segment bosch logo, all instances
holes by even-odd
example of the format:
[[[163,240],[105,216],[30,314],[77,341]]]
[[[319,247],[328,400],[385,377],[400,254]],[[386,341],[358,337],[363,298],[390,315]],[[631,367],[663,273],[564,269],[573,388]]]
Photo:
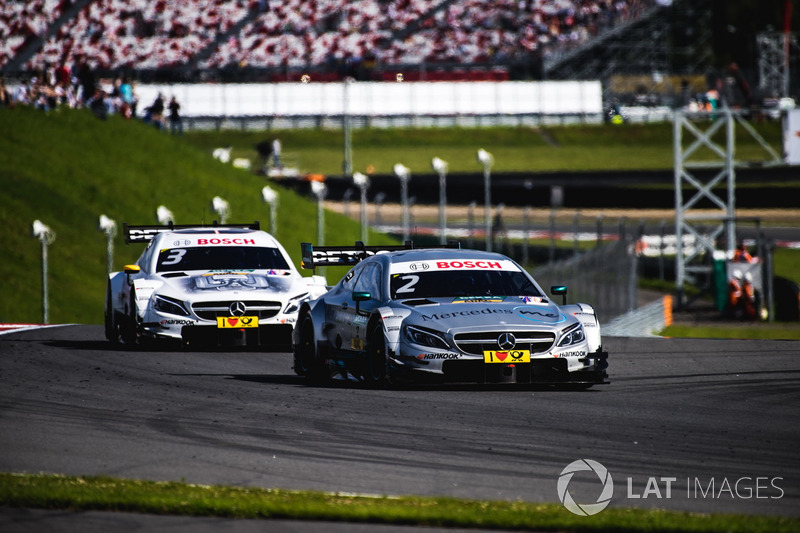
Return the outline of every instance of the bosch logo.
[[[510,350],[514,348],[516,344],[516,339],[514,335],[510,333],[503,333],[498,337],[497,341],[498,347],[502,350]]]
[[[242,301],[233,302],[229,307],[229,310],[232,316],[243,316],[246,311],[246,305]]]

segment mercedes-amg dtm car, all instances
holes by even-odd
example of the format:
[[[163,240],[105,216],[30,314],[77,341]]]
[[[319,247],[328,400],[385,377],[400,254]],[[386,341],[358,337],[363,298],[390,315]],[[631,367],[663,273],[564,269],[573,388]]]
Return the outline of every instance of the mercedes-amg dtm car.
[[[315,247],[302,243],[304,269],[327,265],[355,265],[330,291],[316,299],[302,304],[293,333],[294,371],[316,382],[338,375],[374,384],[408,381],[473,382],[478,383],[557,383],[582,388],[607,382],[607,354],[602,348],[599,324],[594,309],[585,303],[566,304],[566,286],[553,286],[550,291],[564,298],[561,306],[552,301],[532,277],[514,261],[498,253],[459,249],[457,243],[442,248],[414,249],[412,245],[389,247],[367,247],[360,243],[350,247]]]
[[[124,226],[126,243],[148,243],[146,248],[135,264],[125,266],[122,272],[111,273],[108,278],[105,311],[105,330],[107,339],[114,343],[135,344],[148,339],[179,340],[185,348],[201,349],[219,346],[257,346],[288,351],[291,347],[291,333],[301,304],[324,293],[328,289],[323,276],[303,277],[292,264],[289,255],[277,240],[259,228],[258,222],[252,225],[176,226]]]

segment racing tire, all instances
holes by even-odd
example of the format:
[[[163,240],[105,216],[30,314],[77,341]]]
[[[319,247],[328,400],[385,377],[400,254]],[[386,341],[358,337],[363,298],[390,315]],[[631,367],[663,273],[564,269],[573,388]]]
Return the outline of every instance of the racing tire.
[[[364,382],[368,385],[375,387],[385,386],[391,384],[386,346],[386,340],[381,323],[375,323],[371,328],[364,360],[362,376]]]
[[[106,338],[112,345],[116,346],[120,345],[120,334],[118,326],[117,317],[115,311],[113,310],[111,298],[111,290],[109,285],[106,292],[105,317],[105,334]]]
[[[568,383],[560,387],[564,390],[571,391],[584,391],[589,389],[593,387],[595,383]]]
[[[306,314],[302,319],[299,328],[299,343],[295,349],[294,358],[294,370],[297,375],[304,376],[312,383],[319,383],[325,381],[328,377],[326,366],[324,361],[320,359],[317,348],[313,322],[310,316]]]
[[[132,348],[138,344],[137,323],[134,303],[131,302],[129,313],[120,318],[119,326],[120,338],[125,345]]]

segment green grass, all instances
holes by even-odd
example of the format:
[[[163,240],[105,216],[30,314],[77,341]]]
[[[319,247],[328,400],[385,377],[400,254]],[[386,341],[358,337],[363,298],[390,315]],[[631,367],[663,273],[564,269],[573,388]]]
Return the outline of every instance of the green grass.
[[[256,159],[254,143],[279,135],[289,156],[293,153],[304,170],[326,174],[340,173],[342,137],[340,130],[284,130],[269,132],[228,131],[192,133],[178,139],[139,122],[114,117],[102,122],[86,111],[62,110],[46,114],[29,108],[0,109],[0,231],[3,259],[0,263],[0,322],[39,322],[42,317],[41,245],[29,234],[33,220],[40,219],[57,233],[56,241],[48,248],[49,322],[102,324],[105,284],[106,240],[96,227],[99,214],[106,214],[120,223],[155,224],[154,211],[162,203],[174,212],[177,224],[210,222],[217,217],[210,209],[211,198],[218,195],[229,201],[232,211],[231,222],[261,221],[266,228],[270,214],[259,193],[267,180],[211,159],[213,147],[233,145],[234,155]],[[449,161],[451,171],[481,171],[474,154],[479,146],[495,153],[495,170],[580,170],[626,168],[667,168],[672,164],[671,127],[667,124],[650,125],[480,128],[368,129],[353,131],[354,169],[362,170],[372,163],[378,172],[389,173],[396,162],[403,162],[415,173],[430,173],[430,159],[436,155]],[[271,182],[280,192],[277,235],[298,264],[300,241],[316,242],[316,204]],[[326,215],[325,243],[350,243],[361,237],[358,223],[329,211]],[[115,241],[114,270],[137,259],[141,245],[124,245],[120,234]],[[779,124],[768,122],[756,125],[770,143],[780,138]],[[390,237],[370,233],[370,244],[391,242]],[[736,154],[759,149],[744,139]],[[329,282],[337,281],[341,269],[328,269]],[[800,272],[796,257],[784,271]]]
[[[800,521],[792,518],[694,513],[654,510],[608,508],[591,517],[577,517],[558,504],[541,504],[518,501],[487,501],[424,497],[374,497],[316,492],[196,485],[181,483],[126,480],[104,477],[74,477],[51,475],[0,474],[0,503],[7,506],[81,511],[92,510],[192,516],[210,516],[246,519],[295,519],[356,522],[363,523],[534,531],[693,532],[766,532],[773,533],[798,531]]]
[[[800,284],[800,250],[796,249],[789,249],[779,248],[774,251],[773,259],[774,275],[788,279]]]
[[[117,116],[101,122],[88,112],[63,110],[48,114],[28,108],[0,109],[0,152],[4,160],[0,168],[0,236],[3,256],[0,267],[0,322],[39,322],[42,318],[42,264],[40,243],[31,236],[31,223],[37,218],[55,230],[56,240],[48,248],[49,322],[102,324],[106,268],[106,236],[97,229],[99,214],[106,214],[120,224],[155,224],[155,208],[163,203],[174,213],[177,224],[209,223],[218,217],[209,209],[212,197],[219,195],[230,203],[232,213],[229,222],[261,221],[264,228],[269,230],[269,208],[262,201],[261,188],[268,183],[262,178],[215,161],[209,154],[182,140],[136,121],[126,121]],[[280,193],[277,236],[299,265],[299,242],[316,242],[316,203],[271,183]],[[351,243],[360,238],[359,223],[330,212],[325,216],[325,240],[329,243]],[[124,245],[120,231],[115,241],[114,269],[135,261],[143,249],[141,245]],[[371,232],[370,244],[393,242],[389,237]]]
[[[431,158],[439,157],[449,162],[450,172],[480,172],[482,168],[476,159],[477,148],[484,148],[493,154],[495,159],[493,170],[499,172],[670,169],[673,163],[673,133],[671,123],[658,124],[613,126],[605,125],[581,125],[537,128],[525,127],[391,129],[355,129],[352,136],[353,170],[364,172],[370,164],[378,174],[391,174],[394,163],[402,163],[411,169],[412,174],[431,174]],[[255,163],[258,156],[253,146],[258,142],[276,137],[281,138],[284,154],[303,171],[328,175],[340,175],[343,161],[343,135],[341,130],[277,130],[268,132],[228,131],[189,132],[186,137],[189,142],[208,152],[219,146],[233,146],[233,156],[249,158]],[[740,160],[766,160],[768,155],[740,126],[737,130],[736,157]],[[764,122],[754,125],[760,134],[780,153],[781,149],[780,122]],[[710,151],[701,151],[692,161],[710,159]],[[694,139],[686,135],[686,143]]]
[[[730,324],[710,325],[673,325],[667,327],[658,334],[667,337],[711,338],[720,339],[763,339],[786,340],[800,340],[800,324],[764,323],[754,323],[750,325],[732,326]]]

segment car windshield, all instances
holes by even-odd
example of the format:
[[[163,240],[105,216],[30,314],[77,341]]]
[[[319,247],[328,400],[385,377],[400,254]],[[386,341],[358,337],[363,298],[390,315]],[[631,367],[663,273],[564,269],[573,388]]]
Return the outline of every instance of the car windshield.
[[[283,256],[277,248],[239,246],[241,247],[222,246],[216,247],[209,246],[205,247],[177,248],[160,250],[156,271],[161,272],[192,270],[276,269],[281,270],[290,268]]]
[[[454,273],[450,272],[435,271],[429,272],[392,274],[390,282],[391,299],[449,297],[477,297],[492,296],[496,297],[519,296],[544,296],[530,280],[527,276],[518,271],[489,271],[471,270]]]

